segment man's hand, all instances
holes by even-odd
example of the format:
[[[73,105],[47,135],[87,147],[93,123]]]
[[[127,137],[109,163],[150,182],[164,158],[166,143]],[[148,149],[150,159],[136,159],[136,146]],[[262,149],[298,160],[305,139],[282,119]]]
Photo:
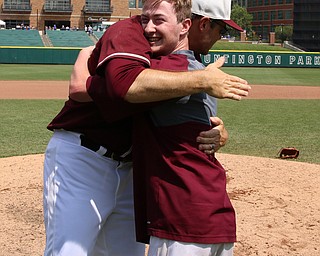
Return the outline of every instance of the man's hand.
[[[91,46],[84,48],[80,51],[76,61],[74,65],[70,80],[69,87],[69,95],[71,99],[81,102],[86,102],[93,101],[87,92],[86,87],[86,82],[90,74],[88,70],[87,62],[94,48],[94,46]]]
[[[220,57],[216,62],[211,64],[207,66],[205,70],[209,72],[207,73],[208,77],[208,81],[210,84],[210,88],[206,90],[206,93],[217,98],[222,98],[220,99],[226,98],[236,100],[241,100],[242,97],[246,97],[251,87],[249,86],[247,81],[238,77],[227,74],[220,70],[223,65],[225,61],[225,57]]]
[[[213,127],[214,126],[215,127],[210,130],[201,132],[197,138],[197,142],[200,143],[198,149],[209,155],[212,154],[217,151],[226,144],[227,141],[229,136],[227,130],[226,130],[223,122],[220,118],[216,117],[211,117],[210,119]]]

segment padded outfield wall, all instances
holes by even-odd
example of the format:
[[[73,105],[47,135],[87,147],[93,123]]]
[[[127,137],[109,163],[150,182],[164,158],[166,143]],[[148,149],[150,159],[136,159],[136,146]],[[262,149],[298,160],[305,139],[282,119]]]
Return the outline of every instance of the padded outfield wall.
[[[320,53],[300,52],[276,52],[232,51],[210,51],[208,55],[202,56],[203,62],[206,65],[215,62],[219,57],[224,56],[226,57],[225,67],[231,66],[236,67],[242,66],[247,67],[293,67],[320,68]],[[74,64],[74,63],[81,48],[43,47],[8,47],[0,46],[0,63],[7,64]]]
[[[301,67],[310,68],[320,68],[320,52],[315,53],[307,52],[282,52],[266,51],[262,52],[252,51],[210,51],[209,54],[202,57],[203,63],[207,65],[216,61],[220,56],[225,56],[226,60],[224,66],[241,67],[239,66],[248,67],[292,67],[303,68]]]
[[[81,48],[76,48],[54,47],[18,47],[0,46],[0,63],[7,64],[74,64],[75,61]]]

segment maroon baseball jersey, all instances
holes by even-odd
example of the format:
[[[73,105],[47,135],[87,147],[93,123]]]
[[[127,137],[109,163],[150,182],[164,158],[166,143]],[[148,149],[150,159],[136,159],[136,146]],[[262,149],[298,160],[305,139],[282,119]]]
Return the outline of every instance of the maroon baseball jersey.
[[[114,101],[104,101],[104,107],[111,111],[104,115],[113,120],[112,123],[106,121],[101,114],[96,103],[81,103],[69,99],[60,112],[51,122],[48,126],[48,130],[63,129],[84,134],[96,143],[101,145],[119,154],[127,151],[131,146],[131,142],[132,122],[131,118],[122,119],[117,113],[123,106]],[[124,60],[131,64],[131,70],[121,70],[120,78],[115,76],[113,81],[110,76],[107,82],[116,83],[120,83],[124,89],[124,94],[129,87],[142,70],[150,65],[150,48],[148,42],[144,37],[139,17],[134,17],[116,23],[106,31],[104,35],[97,44],[96,49],[93,53],[88,66],[91,73],[95,74],[95,66],[98,66],[98,73],[103,74],[104,64],[115,57],[120,62]],[[88,79],[87,83],[93,82],[105,85],[106,81],[103,77],[96,75]]]
[[[236,232],[235,213],[226,190],[226,175],[225,171],[217,159],[213,156],[208,156],[197,149],[196,137],[202,131],[211,129],[209,118],[215,113],[216,100],[204,93],[198,93],[166,102],[160,105],[152,107],[149,111],[142,115],[136,116],[134,121],[133,152],[134,187],[136,226],[138,241],[147,242],[148,238],[146,234],[161,238],[192,243],[202,243],[211,244],[236,242]],[[188,56],[189,70],[204,68],[189,51],[181,51],[180,53]]]

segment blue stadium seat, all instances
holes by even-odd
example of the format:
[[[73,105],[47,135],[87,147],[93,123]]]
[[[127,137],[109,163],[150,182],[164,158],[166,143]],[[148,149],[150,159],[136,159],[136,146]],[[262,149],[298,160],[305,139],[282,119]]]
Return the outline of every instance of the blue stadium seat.
[[[51,42],[54,47],[86,47],[92,45],[94,45],[94,43],[90,38],[87,33],[83,31],[79,31],[53,30],[47,30],[47,35]]]
[[[94,35],[98,38],[96,39],[100,39],[104,33],[104,31],[94,31]]]
[[[3,46],[44,46],[40,36],[38,30],[15,30],[1,29],[0,32],[0,45]]]

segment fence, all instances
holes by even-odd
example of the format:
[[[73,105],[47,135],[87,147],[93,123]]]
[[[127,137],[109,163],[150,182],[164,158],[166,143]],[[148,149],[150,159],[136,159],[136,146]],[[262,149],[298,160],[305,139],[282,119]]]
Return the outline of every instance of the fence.
[[[202,56],[203,64],[207,65],[216,61],[220,56],[225,56],[226,60],[224,66],[228,67],[229,66],[237,67],[241,66],[248,67],[283,67],[316,68],[320,68],[320,53],[302,52],[263,52],[241,51],[242,52],[234,51],[210,51],[208,55]]]
[[[202,56],[203,63],[206,65],[215,61],[222,56],[226,56],[226,61],[224,66],[228,67],[229,66],[237,67],[241,66],[250,67],[293,67],[320,68],[320,53],[302,52],[263,52],[241,51],[210,51],[208,55]],[[49,47],[0,47],[0,63],[15,64],[74,64],[74,63],[81,48]]]
[[[74,48],[52,47],[0,47],[0,63],[13,64],[74,64],[75,61],[81,48]]]

